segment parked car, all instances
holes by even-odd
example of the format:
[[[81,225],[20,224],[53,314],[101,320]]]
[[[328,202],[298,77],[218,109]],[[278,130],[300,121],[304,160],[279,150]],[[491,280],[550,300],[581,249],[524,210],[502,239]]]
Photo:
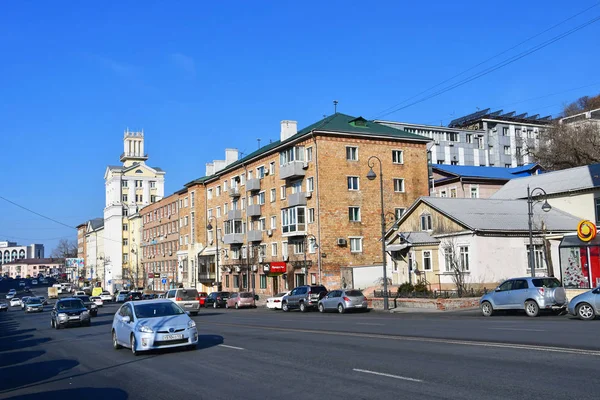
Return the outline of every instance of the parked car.
[[[100,295],[99,296],[102,300],[104,302],[110,302],[114,301],[114,297],[107,291],[102,291]]]
[[[23,290],[25,291],[23,292],[30,293],[30,291],[31,291],[29,286],[25,286]]]
[[[6,296],[5,296],[7,300],[10,300],[16,296],[16,290],[14,289],[10,289]]]
[[[179,305],[169,300],[151,300],[147,301],[135,301],[124,303],[113,318],[112,331],[113,348],[129,347],[134,355],[138,355],[140,351],[144,351],[153,349],[186,346],[191,349],[195,349],[198,341],[198,335],[196,324]]]
[[[91,316],[93,317],[97,316],[98,310],[98,306],[91,300],[90,296],[84,295],[79,295],[77,296],[73,296],[73,298],[78,298],[82,300],[85,306],[88,310]]]
[[[267,308],[272,309],[282,309],[282,298],[290,294],[289,290],[288,292],[285,292],[279,293],[273,296],[274,297],[267,298],[266,305]]]
[[[97,307],[103,307],[104,302],[103,301],[99,296],[94,296],[89,299],[95,303]]]
[[[206,297],[205,302],[205,307],[211,307],[216,308],[225,307],[227,300],[230,296],[230,292],[222,291],[220,292],[215,292],[211,293]]]
[[[20,287],[25,287],[26,285],[25,281],[20,281],[19,284]]]
[[[4,302],[0,302],[0,312],[7,312],[8,310],[8,304]]]
[[[553,277],[524,277],[510,279],[499,285],[495,290],[484,295],[480,300],[480,308],[484,316],[490,316],[497,310],[524,310],[528,316],[535,317],[539,315],[540,310],[564,310],[567,305],[566,293],[559,280]]]
[[[53,328],[58,329],[75,324],[83,326],[91,326],[91,318],[88,310],[81,299],[77,298],[66,298],[57,301],[51,312],[51,325]]]
[[[568,313],[578,317],[583,320],[594,320],[600,313],[600,285],[598,287],[576,296],[572,299],[570,301],[568,305]]]
[[[31,281],[32,286],[33,285],[38,285],[38,280],[34,279]]]
[[[126,301],[131,301],[142,300],[142,294],[141,292],[131,291],[127,296]]]
[[[245,307],[249,307],[256,308],[254,294],[251,292],[233,292],[229,297],[226,302],[226,308],[233,307],[237,309]]]
[[[74,296],[86,296],[86,295],[85,291],[81,290],[74,292]]]
[[[15,297],[14,297],[10,299],[10,303],[9,303],[11,307],[21,306],[21,300],[19,298]]]
[[[305,312],[311,309],[316,309],[320,300],[327,294],[327,289],[321,285],[308,285],[296,287],[289,294],[282,299],[282,310],[286,312],[296,308],[303,312]]]
[[[31,297],[27,299],[27,300],[24,304],[24,309],[26,313],[35,312],[43,312],[43,303],[40,298],[35,297]]]
[[[205,307],[205,303],[206,297],[209,295],[205,292],[199,292],[199,299],[200,307]]]
[[[120,291],[122,292],[118,292],[118,293],[116,296],[116,302],[125,302],[129,293],[128,291]]]
[[[326,296],[318,302],[318,308],[320,312],[335,310],[340,313],[344,313],[348,311],[354,311],[358,310],[363,311],[368,311],[368,306],[367,299],[360,290],[350,289],[344,289],[340,290],[335,290],[328,292]]]
[[[158,295],[154,294],[143,294],[142,296],[142,300],[152,300],[158,298]]]
[[[172,289],[167,292],[166,299],[174,302],[186,311],[188,311],[193,315],[197,315],[200,307],[198,291],[194,288],[180,288],[176,289]]]

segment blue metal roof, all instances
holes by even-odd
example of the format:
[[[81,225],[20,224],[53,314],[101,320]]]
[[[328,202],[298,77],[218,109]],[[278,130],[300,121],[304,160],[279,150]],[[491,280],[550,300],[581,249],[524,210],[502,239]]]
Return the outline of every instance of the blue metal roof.
[[[510,168],[479,166],[466,166],[438,164],[431,166],[436,170],[458,176],[467,177],[473,177],[493,179],[502,179],[509,180],[520,177],[532,175],[539,165],[534,163],[532,164],[528,164],[520,167]]]

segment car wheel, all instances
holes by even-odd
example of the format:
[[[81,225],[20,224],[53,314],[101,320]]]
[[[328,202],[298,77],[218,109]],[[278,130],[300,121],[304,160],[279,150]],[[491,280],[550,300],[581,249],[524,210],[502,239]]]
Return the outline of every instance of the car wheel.
[[[56,320],[54,323],[54,326],[57,331],[58,330],[61,328],[60,323],[59,324]]]
[[[583,320],[593,320],[595,317],[595,313],[594,309],[590,304],[586,303],[581,303],[577,306],[576,311],[576,313],[579,318]]]
[[[345,311],[345,309],[343,305],[341,304],[339,304],[337,308],[338,309],[338,313],[343,314]]]
[[[282,311],[284,312],[288,312],[289,310],[289,308],[287,302],[284,302],[282,305]]]
[[[537,317],[539,313],[539,307],[537,303],[533,300],[529,300],[525,302],[525,311],[528,316],[533,317]]]
[[[116,333],[113,329],[112,335],[113,347],[116,350],[120,349],[123,347],[118,343]]]
[[[483,316],[488,317],[492,316],[493,312],[493,308],[490,302],[489,301],[485,301],[481,303],[481,309]]]
[[[235,306],[236,309],[239,309],[239,303],[236,303]]]
[[[54,321],[55,320],[51,319],[51,328],[54,328]]]
[[[306,306],[304,302],[302,302],[299,304],[299,308],[301,312],[306,312],[307,310]]]
[[[318,305],[319,312],[324,313],[325,311],[323,304],[322,303]]]
[[[136,340],[134,335],[131,335],[130,343],[131,347],[131,351],[134,356],[140,355],[136,348],[137,345]]]

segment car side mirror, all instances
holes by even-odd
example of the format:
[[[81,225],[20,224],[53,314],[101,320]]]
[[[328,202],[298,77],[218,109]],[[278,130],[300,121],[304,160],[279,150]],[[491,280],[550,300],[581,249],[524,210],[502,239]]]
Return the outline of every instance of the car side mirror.
[[[130,323],[131,321],[130,317],[128,316],[124,316],[122,319],[123,322],[126,323]]]
[[[495,289],[495,292],[500,292],[501,291],[499,287]]]
[[[600,292],[600,288],[596,288],[598,289],[594,289],[592,292],[592,293],[597,294],[599,294]]]

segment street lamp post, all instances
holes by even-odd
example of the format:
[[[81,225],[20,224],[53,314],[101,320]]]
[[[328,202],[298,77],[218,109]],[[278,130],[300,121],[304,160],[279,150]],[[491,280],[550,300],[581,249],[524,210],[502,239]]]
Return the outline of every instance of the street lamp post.
[[[539,192],[541,196],[545,197],[541,209],[545,212],[549,212],[552,208],[550,204],[546,201],[547,194],[543,188],[537,187],[531,190],[528,184],[527,189],[528,217],[529,239],[529,265],[532,277],[535,277],[535,254],[533,244],[533,207],[535,202],[533,197],[535,196],[535,192]]]
[[[368,160],[368,165],[370,169],[367,175],[367,179],[372,180],[376,179],[377,175],[373,170],[374,164],[373,158],[379,162],[380,171],[379,175],[380,183],[380,192],[381,214],[381,246],[383,270],[384,302],[384,311],[389,309],[388,299],[387,278],[387,269],[385,241],[385,235],[386,231],[385,222],[385,217],[384,200],[382,163],[381,159],[376,156],[371,156]]]
[[[315,236],[311,234],[307,234],[305,237],[304,259],[304,265],[305,285],[309,284],[308,281],[308,274],[307,259],[307,255],[309,239],[312,243],[315,243],[315,248],[318,248],[318,244],[316,244],[316,238]]]
[[[219,246],[218,229],[215,229],[215,233],[214,238],[216,245],[216,254],[215,252],[216,262],[215,278],[217,285],[217,290],[219,290],[218,286],[219,282]],[[217,221],[216,218],[213,216],[209,217],[208,218],[209,222],[206,228],[209,230],[213,230],[213,227],[209,221],[214,220],[216,225]]]

